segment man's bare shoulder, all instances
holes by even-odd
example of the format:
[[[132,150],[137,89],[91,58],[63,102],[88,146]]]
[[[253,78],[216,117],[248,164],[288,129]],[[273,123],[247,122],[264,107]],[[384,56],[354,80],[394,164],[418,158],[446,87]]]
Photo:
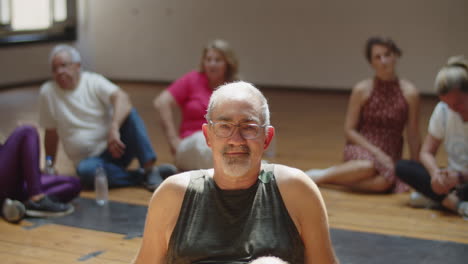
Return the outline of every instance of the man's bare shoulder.
[[[275,176],[282,198],[291,217],[296,225],[296,227],[301,234],[301,223],[307,219],[308,219],[306,211],[312,213],[316,213],[320,212],[323,202],[320,192],[317,186],[302,170],[282,165],[275,165]]]
[[[319,195],[319,190],[315,183],[301,170],[296,168],[291,167],[277,164],[274,172],[279,188],[283,197],[285,196],[295,195],[301,193],[304,195],[308,195],[315,196]]]
[[[298,182],[307,181],[310,179],[309,178],[302,170],[284,165],[279,164],[275,164],[274,174],[278,182]]]
[[[151,204],[155,204],[155,203],[159,204],[167,202],[171,204],[177,204],[182,202],[185,192],[189,184],[190,180],[190,172],[184,172],[171,176],[165,180],[163,182],[156,190],[153,195],[151,202]]]
[[[169,177],[165,180],[163,182],[158,189],[176,191],[181,191],[185,192],[190,181],[191,173],[192,172],[189,171],[177,174],[176,174]]]

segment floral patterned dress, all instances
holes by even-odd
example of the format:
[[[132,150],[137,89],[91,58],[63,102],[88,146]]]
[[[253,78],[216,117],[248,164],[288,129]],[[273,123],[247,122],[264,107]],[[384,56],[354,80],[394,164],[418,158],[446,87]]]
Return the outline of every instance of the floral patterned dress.
[[[364,104],[361,111],[357,128],[357,131],[371,143],[383,151],[392,158],[394,162],[401,159],[403,146],[403,131],[408,118],[408,105],[401,90],[398,79],[389,81],[385,81],[375,78],[374,81],[374,86],[368,99]],[[344,152],[344,161],[355,160],[370,160],[374,162],[374,165],[378,173],[394,184],[393,191],[398,192],[408,191],[408,187],[401,181],[396,176],[394,171],[386,167],[378,161],[375,156],[366,149],[360,146],[352,144],[348,142],[345,147]]]

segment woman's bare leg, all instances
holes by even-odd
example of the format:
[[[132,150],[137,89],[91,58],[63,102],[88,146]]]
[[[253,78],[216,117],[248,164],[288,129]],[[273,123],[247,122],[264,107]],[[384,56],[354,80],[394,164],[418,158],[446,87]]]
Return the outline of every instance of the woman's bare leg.
[[[324,170],[312,172],[312,170],[307,172],[314,182],[318,184],[333,184],[349,186],[353,185],[367,179],[371,178],[375,176],[377,172],[374,167],[373,162],[368,160],[353,160],[328,168]]]
[[[362,192],[377,193],[381,193],[389,191],[393,185],[394,184],[390,182],[381,175],[376,175],[372,177],[359,182],[350,186],[352,190]]]

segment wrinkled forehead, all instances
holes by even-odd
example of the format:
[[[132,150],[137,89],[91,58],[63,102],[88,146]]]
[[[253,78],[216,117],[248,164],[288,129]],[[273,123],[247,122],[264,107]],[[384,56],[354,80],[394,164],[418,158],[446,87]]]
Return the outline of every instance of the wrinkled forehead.
[[[239,123],[246,122],[250,122],[261,123],[261,109],[260,100],[259,100],[252,96],[237,96],[233,97],[225,96],[220,96],[213,110],[212,115],[212,120],[217,121],[225,121]]]
[[[60,51],[53,55],[52,60],[52,64],[57,63],[64,63],[62,62],[68,63],[72,61],[71,55],[66,51]]]

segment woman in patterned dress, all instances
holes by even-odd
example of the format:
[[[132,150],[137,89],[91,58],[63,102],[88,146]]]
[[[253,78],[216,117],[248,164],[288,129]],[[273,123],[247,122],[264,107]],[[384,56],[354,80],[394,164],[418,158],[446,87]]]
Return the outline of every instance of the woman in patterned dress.
[[[399,79],[395,69],[397,60],[401,55],[401,51],[393,41],[388,38],[373,37],[367,40],[365,51],[366,58],[376,73],[374,78],[364,80],[356,84],[352,91],[346,116],[344,128],[347,141],[344,151],[344,163],[322,170],[310,170],[306,173],[318,184],[333,184],[347,186],[356,191],[380,193],[392,191],[397,192],[406,191],[408,187],[396,177],[394,171],[395,162],[401,158],[403,145],[403,131],[406,127],[406,135],[411,157],[417,161],[420,147],[420,138],[418,126],[419,104],[419,93],[413,84],[406,80]]]

